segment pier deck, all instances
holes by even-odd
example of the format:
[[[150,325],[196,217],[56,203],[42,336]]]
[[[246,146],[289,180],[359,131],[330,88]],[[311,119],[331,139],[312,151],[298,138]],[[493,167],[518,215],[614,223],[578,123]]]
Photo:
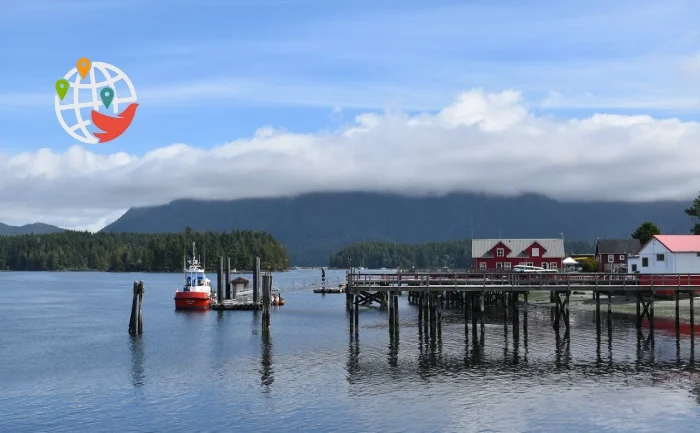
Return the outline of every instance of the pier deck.
[[[351,292],[365,291],[390,292],[403,289],[418,292],[438,292],[445,291],[468,292],[484,292],[495,291],[518,292],[541,291],[567,292],[577,290],[600,292],[620,291],[639,292],[653,291],[658,292],[667,292],[700,290],[700,274],[596,274],[568,273],[546,274],[524,273],[464,273],[460,274],[448,273],[398,273],[394,274],[350,273],[348,277],[348,284]]]

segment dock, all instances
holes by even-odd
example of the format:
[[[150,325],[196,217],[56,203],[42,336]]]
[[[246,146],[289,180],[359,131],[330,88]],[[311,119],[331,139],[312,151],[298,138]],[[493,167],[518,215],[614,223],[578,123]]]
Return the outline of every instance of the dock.
[[[432,272],[366,273],[351,269],[347,274],[346,308],[350,313],[350,329],[357,333],[359,326],[359,308],[377,305],[388,310],[390,333],[398,332],[398,295],[403,291],[408,291],[408,302],[417,305],[419,326],[424,326],[431,336],[440,335],[443,308],[463,309],[466,333],[471,322],[473,334],[484,327],[484,310],[486,305],[501,305],[504,312],[504,327],[510,319],[514,327],[518,327],[520,296],[526,303],[529,292],[550,292],[550,302],[554,304],[554,315],[553,326],[558,331],[562,324],[569,333],[569,297],[575,291],[590,292],[596,304],[595,311],[596,326],[599,332],[602,318],[600,297],[601,293],[607,295],[607,313],[609,321],[611,313],[610,296],[619,293],[636,296],[636,327],[641,330],[644,320],[652,331],[654,327],[654,300],[660,296],[675,297],[675,328],[680,329],[680,295],[687,295],[690,308],[690,328],[694,329],[694,299],[700,288],[700,274],[616,274],[594,273],[534,273],[500,272],[487,273],[471,272]]]
[[[213,302],[210,307],[213,310],[262,310],[263,307],[261,302],[255,302],[247,300],[238,300],[234,299],[232,300],[228,299],[230,300],[225,300],[220,303],[218,302]]]

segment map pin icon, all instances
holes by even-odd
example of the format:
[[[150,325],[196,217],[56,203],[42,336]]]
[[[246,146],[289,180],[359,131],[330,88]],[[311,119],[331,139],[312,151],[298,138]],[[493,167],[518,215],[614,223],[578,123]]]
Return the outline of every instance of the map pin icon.
[[[57,80],[55,87],[58,95],[61,100],[63,100],[68,91],[70,87],[70,85],[68,81],[64,78]]]
[[[76,67],[82,79],[85,79],[87,75],[91,68],[91,63],[89,59],[85,58],[80,58],[76,63]]]
[[[107,88],[103,88],[100,92],[100,96],[102,101],[106,108],[109,108],[114,96],[114,92],[111,88],[105,87]]]

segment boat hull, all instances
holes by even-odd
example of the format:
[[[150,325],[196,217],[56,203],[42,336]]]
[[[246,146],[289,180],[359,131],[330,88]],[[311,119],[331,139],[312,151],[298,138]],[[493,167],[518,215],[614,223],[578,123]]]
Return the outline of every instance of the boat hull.
[[[175,309],[208,309],[210,306],[210,300],[208,292],[176,292],[175,299]]]

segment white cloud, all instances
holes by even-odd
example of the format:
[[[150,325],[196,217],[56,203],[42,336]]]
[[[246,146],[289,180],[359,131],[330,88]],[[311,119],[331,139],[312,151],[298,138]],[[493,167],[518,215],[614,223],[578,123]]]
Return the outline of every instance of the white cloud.
[[[369,113],[358,116],[353,124],[338,131],[300,134],[264,126],[250,139],[240,139],[208,150],[178,143],[137,156],[121,152],[104,155],[76,145],[61,154],[48,149],[11,156],[0,154],[0,172],[4,173],[0,189],[0,221],[17,224],[31,221],[42,215],[42,222],[85,228],[114,219],[128,207],[161,204],[180,198],[219,199],[287,195],[316,191],[338,191],[357,190],[438,193],[453,191],[472,191],[505,194],[535,192],[562,199],[656,200],[665,199],[691,199],[700,188],[700,123],[671,119],[603,114],[582,118],[563,119],[550,116],[539,116],[527,110],[519,92],[488,93],[477,89],[464,93],[437,114]]]

